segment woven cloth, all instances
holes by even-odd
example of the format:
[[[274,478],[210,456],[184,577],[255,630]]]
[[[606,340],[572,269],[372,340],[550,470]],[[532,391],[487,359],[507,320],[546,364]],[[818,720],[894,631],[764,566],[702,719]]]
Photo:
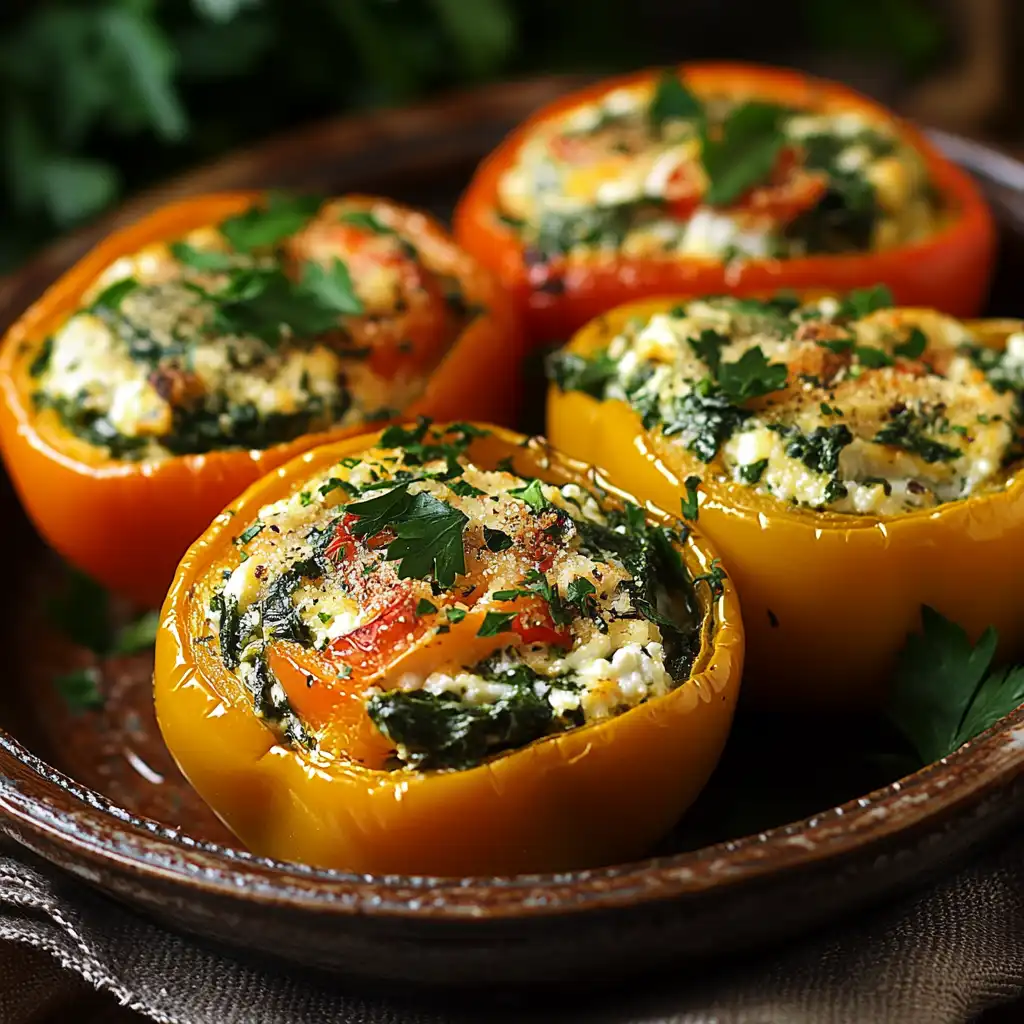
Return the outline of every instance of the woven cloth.
[[[728,966],[691,975],[634,980],[623,988],[598,990],[598,977],[571,980],[559,994],[367,990],[351,979],[312,974],[281,964],[256,963],[168,932],[11,846],[0,847],[0,1023],[35,1024],[46,1021],[84,1021],[83,980],[148,1020],[186,1024],[461,1024],[482,1021],[511,1024],[526,1020],[580,1024],[960,1024],[1024,994],[1024,839],[1023,835],[929,890],[773,952],[731,961]],[[1024,1004],[1018,1018],[1012,1009],[1003,1020],[1024,1020]]]

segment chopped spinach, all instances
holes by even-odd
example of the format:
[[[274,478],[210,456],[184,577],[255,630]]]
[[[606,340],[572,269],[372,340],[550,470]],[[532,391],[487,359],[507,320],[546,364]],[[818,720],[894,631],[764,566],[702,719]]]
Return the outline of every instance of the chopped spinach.
[[[749,417],[749,412],[737,406],[718,388],[706,380],[688,393],[676,399],[663,425],[663,431],[666,436],[680,436],[686,448],[704,462],[709,462],[714,459],[722,445]]]
[[[768,458],[763,458],[750,463],[746,464],[739,467],[739,471],[740,479],[745,483],[752,485],[759,483],[764,472],[768,465]]]
[[[557,724],[552,707],[544,696],[538,695],[533,673],[522,667],[497,678],[513,687],[510,693],[489,704],[468,703],[451,694],[433,694],[422,691],[390,691],[373,695],[367,705],[370,718],[385,736],[399,747],[401,757],[410,764],[425,770],[455,770],[473,767],[491,755],[524,746],[548,734]]]
[[[28,373],[31,378],[39,378],[48,368],[51,360],[53,348],[53,336],[46,338],[40,346],[38,351],[31,362],[28,368]]]
[[[832,474],[837,472],[842,449],[852,443],[854,437],[846,424],[836,424],[828,427],[820,426],[807,435],[801,434],[797,428],[774,428],[788,440],[786,454],[790,457],[800,459],[810,470],[817,473]]]
[[[898,412],[878,431],[873,440],[877,443],[897,447],[919,456],[929,463],[946,462],[960,457],[960,451],[928,436],[924,431],[934,424],[934,417],[906,407]]]

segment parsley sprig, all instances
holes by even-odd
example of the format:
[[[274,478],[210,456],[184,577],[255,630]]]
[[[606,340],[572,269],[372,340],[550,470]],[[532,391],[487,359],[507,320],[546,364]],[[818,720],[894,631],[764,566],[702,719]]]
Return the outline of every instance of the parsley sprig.
[[[785,137],[779,126],[784,110],[776,105],[759,102],[748,102],[735,107],[718,127],[704,125],[701,134],[702,161],[710,182],[703,200],[709,205],[721,207],[731,205],[749,189],[765,180],[770,174],[785,143]]]
[[[404,483],[378,494],[344,505],[345,512],[358,518],[351,531],[355,536],[372,538],[386,530],[392,530],[396,537],[387,544],[386,555],[387,561],[398,561],[398,578],[434,579],[441,588],[448,589],[454,584],[456,576],[466,572],[463,532],[469,519],[463,512],[425,492],[409,493],[409,483]]]
[[[929,764],[948,755],[1024,702],[1024,667],[992,668],[998,640],[997,630],[989,626],[975,645],[971,643],[965,631],[932,608],[925,605],[922,609],[922,631],[909,637],[898,661],[886,713],[889,720],[909,743],[922,764]]]
[[[363,313],[363,305],[355,293],[347,267],[339,258],[329,265],[306,263],[301,281],[295,283],[278,267],[249,267],[232,270],[225,285],[219,291],[211,292],[192,286],[215,309],[209,327],[218,333],[255,336],[272,345],[279,343],[286,334],[302,337],[314,337],[336,327],[341,316]]]
[[[704,116],[704,105],[680,79],[677,73],[671,70],[665,70],[657,82],[648,112],[652,128],[660,132],[667,120],[702,120]]]
[[[282,193],[271,193],[264,204],[257,204],[242,213],[227,219],[219,226],[222,234],[235,251],[246,252],[274,246],[303,229],[321,207],[322,199],[314,196],[293,196]]]

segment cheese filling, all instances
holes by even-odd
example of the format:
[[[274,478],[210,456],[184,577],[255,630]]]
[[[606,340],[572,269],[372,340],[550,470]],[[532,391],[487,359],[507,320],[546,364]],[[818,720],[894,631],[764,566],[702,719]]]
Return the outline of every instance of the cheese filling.
[[[858,112],[823,114],[772,105],[753,95],[741,98],[696,94],[676,76],[667,73],[661,80],[624,87],[540,122],[525,138],[512,165],[498,181],[498,216],[521,235],[532,261],[609,249],[633,256],[672,254],[721,259],[786,258],[815,253],[864,251],[894,247],[934,232],[942,217],[920,154],[900,137],[896,121]]]
[[[227,448],[264,448],[309,433],[395,415],[421,392],[428,372],[463,328],[468,316],[458,277],[449,267],[427,261],[397,230],[381,222],[365,203],[345,200],[323,204],[303,199],[277,198],[218,225],[195,230],[174,242],[154,244],[114,262],[85,294],[82,305],[44,344],[30,366],[36,409],[55,412],[64,428],[115,459],[152,460]]]
[[[667,693],[686,679],[699,642],[693,595],[667,529],[647,523],[638,508],[616,509],[576,484],[559,487],[517,474],[513,466],[487,470],[468,460],[471,427],[437,434],[423,425],[386,431],[380,448],[342,463],[265,508],[237,537],[238,558],[210,583],[206,629],[218,639],[223,663],[253,693],[258,710],[293,739],[315,746],[337,726],[314,709],[338,700],[330,691],[340,686],[363,707],[387,749],[388,764],[458,769],[555,732],[605,720]]]
[[[892,309],[883,288],[805,304],[783,298],[763,302],[720,297],[698,300],[632,323],[603,350],[583,357],[565,351],[552,360],[549,373],[558,386],[632,404],[647,425],[707,464],[709,474],[734,481],[789,504],[842,513],[887,516],[932,507],[1006,485],[1007,469],[1019,456],[1021,394],[1024,389],[1024,336],[1013,335],[1004,352],[983,346],[967,325],[932,311]]]

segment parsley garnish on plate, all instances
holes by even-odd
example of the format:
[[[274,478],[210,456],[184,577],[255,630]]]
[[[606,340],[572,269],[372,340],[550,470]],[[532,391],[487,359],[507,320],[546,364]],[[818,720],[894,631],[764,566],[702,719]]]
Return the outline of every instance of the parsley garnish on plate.
[[[909,743],[922,764],[929,764],[946,756],[1024,703],[1024,666],[993,669],[992,662],[998,642],[997,631],[990,626],[973,646],[962,628],[927,605],[922,610],[922,632],[910,635],[900,656],[892,683],[886,716]]]
[[[53,681],[56,688],[71,711],[76,714],[89,710],[100,710],[104,705],[104,699],[98,687],[100,673],[96,667],[87,667],[57,676]]]
[[[435,579],[442,588],[452,587],[456,576],[466,572],[463,531],[469,520],[464,513],[425,492],[409,494],[407,483],[368,498],[346,504],[345,512],[358,518],[351,531],[356,537],[373,537],[387,529],[392,529],[397,536],[387,544],[387,561],[398,561],[399,578]]]
[[[72,570],[63,593],[51,600],[47,606],[48,616],[53,625],[76,646],[88,650],[96,659],[137,654],[153,647],[160,620],[159,612],[150,611],[119,626],[115,626],[108,592],[84,574]],[[103,696],[99,688],[101,673],[98,665],[91,665],[54,677],[53,684],[73,712],[99,708],[103,705]]]

